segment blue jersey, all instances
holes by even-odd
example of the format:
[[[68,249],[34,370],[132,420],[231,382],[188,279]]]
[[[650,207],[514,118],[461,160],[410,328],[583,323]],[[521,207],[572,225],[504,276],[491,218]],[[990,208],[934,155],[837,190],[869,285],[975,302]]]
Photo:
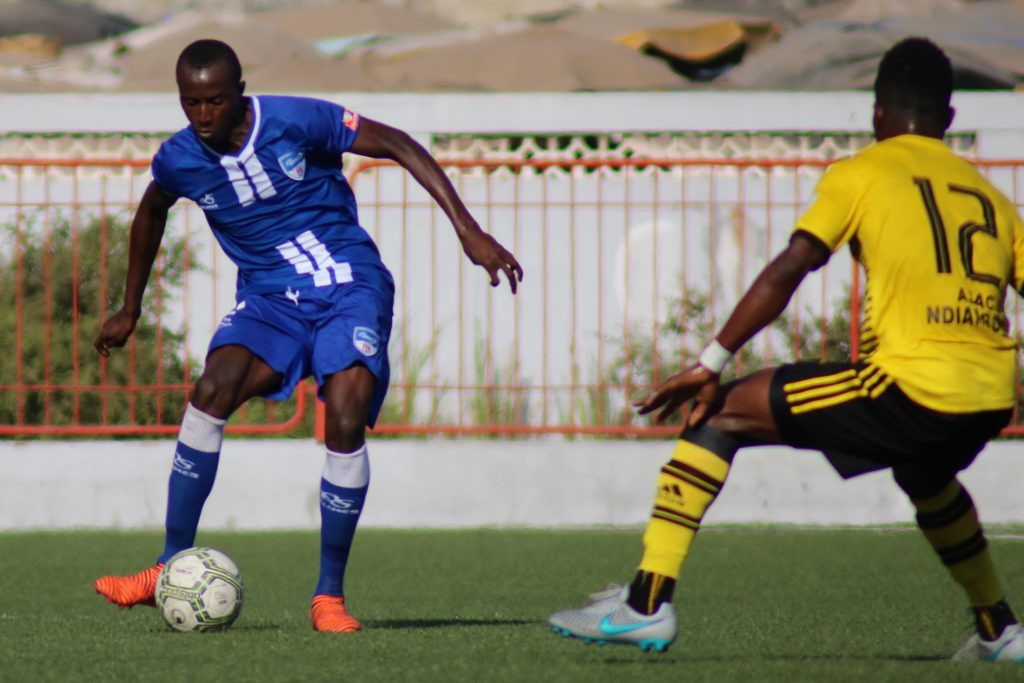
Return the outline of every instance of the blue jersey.
[[[262,96],[251,97],[252,125],[248,140],[237,154],[220,154],[201,142],[188,126],[162,144],[152,162],[152,175],[157,185],[170,196],[190,198],[202,209],[220,245],[238,268],[238,299],[248,294],[307,290],[330,287],[359,280],[374,286],[393,286],[393,282],[369,234],[359,225],[354,195],[341,171],[341,155],[352,146],[358,132],[359,116],[338,105],[309,98]]]

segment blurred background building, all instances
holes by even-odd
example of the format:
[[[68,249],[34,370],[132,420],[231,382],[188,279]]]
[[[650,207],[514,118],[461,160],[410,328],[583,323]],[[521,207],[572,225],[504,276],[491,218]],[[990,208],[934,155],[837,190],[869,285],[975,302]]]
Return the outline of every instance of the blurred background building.
[[[96,0],[88,4],[65,0],[0,0],[0,92],[49,91],[172,91],[174,61],[181,48],[198,37],[222,38],[238,50],[250,88],[259,92],[284,91],[494,92],[719,89],[843,90],[869,88],[878,59],[889,45],[908,34],[931,36],[948,51],[955,64],[958,87],[972,89],[1012,89],[1024,81],[1024,0],[787,0],[673,0],[353,0],[298,2],[283,0]]]

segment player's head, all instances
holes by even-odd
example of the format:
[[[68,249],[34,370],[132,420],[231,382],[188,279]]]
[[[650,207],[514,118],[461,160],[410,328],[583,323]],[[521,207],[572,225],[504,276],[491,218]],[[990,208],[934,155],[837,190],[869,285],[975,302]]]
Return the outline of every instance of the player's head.
[[[941,138],[952,121],[954,110],[949,106],[954,85],[951,61],[940,48],[928,39],[915,37],[902,40],[887,51],[880,62],[874,86],[875,95],[874,126],[876,136],[878,140],[904,133],[916,133]]]
[[[176,77],[181,105],[196,135],[205,142],[216,146],[225,143],[231,131],[245,113],[244,94],[245,83],[241,79],[241,65],[232,47],[218,40],[202,39],[189,44],[179,56],[176,66]]]

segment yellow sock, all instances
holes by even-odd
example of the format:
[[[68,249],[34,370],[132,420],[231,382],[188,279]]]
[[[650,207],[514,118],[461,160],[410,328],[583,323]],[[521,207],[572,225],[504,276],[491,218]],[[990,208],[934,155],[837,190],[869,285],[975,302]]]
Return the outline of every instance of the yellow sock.
[[[994,567],[972,498],[955,478],[946,488],[931,498],[912,501],[917,511],[917,522],[922,531],[948,569],[954,580],[964,588],[973,607],[992,606],[1004,598],[1002,586]]]
[[[714,453],[691,442],[679,440],[671,461],[664,466],[658,479],[654,508],[644,536],[644,554],[638,569],[674,579],[678,578],[683,563],[705,512],[718,493],[726,478],[730,464]]]

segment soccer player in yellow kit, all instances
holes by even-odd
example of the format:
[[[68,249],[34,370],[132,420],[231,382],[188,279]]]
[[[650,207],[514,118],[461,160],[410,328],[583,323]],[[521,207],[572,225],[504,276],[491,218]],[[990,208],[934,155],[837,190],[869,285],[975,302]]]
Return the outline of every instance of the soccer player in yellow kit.
[[[956,476],[1009,421],[1013,404],[1016,350],[1002,306],[1008,285],[1021,292],[1024,285],[1024,227],[1011,202],[942,142],[951,121],[952,68],[947,56],[929,40],[911,37],[895,45],[882,58],[876,80],[873,122],[877,143],[829,168],[818,185],[815,199],[796,225],[788,247],[763,270],[696,364],[668,379],[636,407],[664,419],[693,398],[693,406],[671,459],[661,470],[638,572],[630,585],[595,593],[586,607],[553,613],[549,621],[556,632],[589,640],[633,644],[645,649],[665,650],[677,635],[671,596],[701,519],[724,483],[736,450],[748,445],[780,444],[820,450],[844,478],[887,467],[915,507],[917,523],[954,580],[964,589],[976,618],[977,630],[953,659],[1024,662],[1024,633],[1008,605],[972,501]],[[801,362],[762,370],[723,387],[719,375],[732,354],[783,311],[800,282],[846,243],[867,272],[862,358],[852,363]]]

